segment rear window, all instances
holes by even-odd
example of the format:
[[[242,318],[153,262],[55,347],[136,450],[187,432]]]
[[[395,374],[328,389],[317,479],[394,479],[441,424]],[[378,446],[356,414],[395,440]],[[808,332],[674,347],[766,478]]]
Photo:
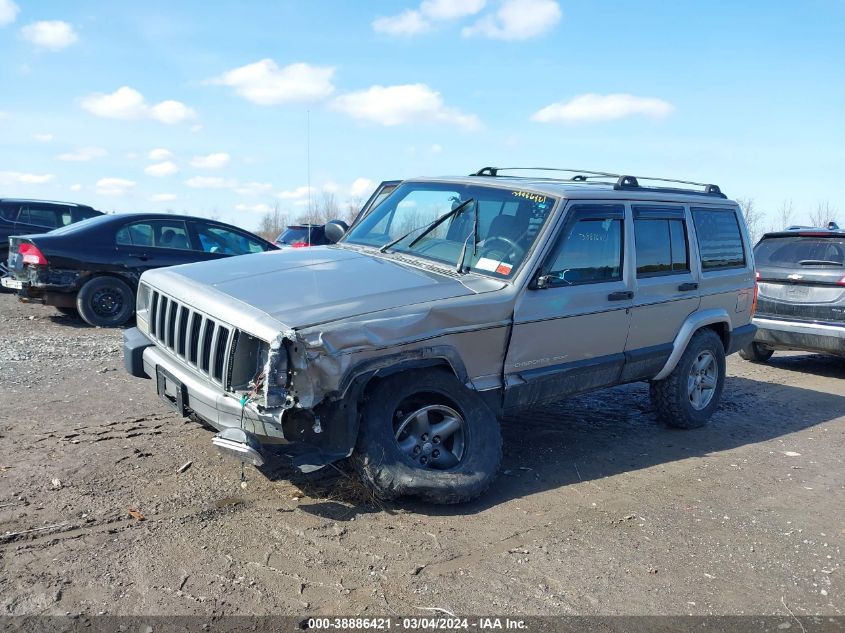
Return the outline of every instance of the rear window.
[[[746,260],[739,224],[734,209],[691,208],[696,233],[703,271],[733,268],[741,268],[745,266]]]
[[[309,235],[309,227],[289,227],[280,234],[276,241],[276,243],[290,245],[298,242],[309,243],[316,242],[322,238],[323,231],[323,227],[310,227],[310,238]]]
[[[788,268],[793,268],[797,266],[812,267],[845,267],[845,237],[839,236],[824,237],[820,236],[785,236],[765,238],[755,248],[755,260],[758,266]]]

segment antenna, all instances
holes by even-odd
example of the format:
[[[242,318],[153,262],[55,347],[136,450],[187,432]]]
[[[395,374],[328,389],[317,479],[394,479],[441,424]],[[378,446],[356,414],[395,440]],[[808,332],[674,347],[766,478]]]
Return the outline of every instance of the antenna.
[[[309,217],[313,212],[311,194],[311,177],[310,154],[310,108],[307,112],[306,133],[307,140],[306,143],[306,154],[307,176],[308,206]]]

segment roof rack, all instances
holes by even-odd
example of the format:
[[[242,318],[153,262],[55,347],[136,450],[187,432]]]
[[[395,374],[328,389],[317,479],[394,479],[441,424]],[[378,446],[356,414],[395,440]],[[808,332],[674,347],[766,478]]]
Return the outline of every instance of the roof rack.
[[[567,179],[559,178],[544,178],[544,180],[553,180],[565,182],[587,182],[591,179],[600,178],[611,178],[616,180],[613,186],[614,190],[645,190],[653,192],[681,193],[695,195],[702,195],[727,198],[717,185],[690,181],[652,177],[628,175],[579,169],[536,167],[496,167],[488,166],[480,169],[469,176],[490,177],[497,177],[501,171],[547,171],[571,173],[575,175]],[[644,187],[639,184],[639,180],[645,180],[703,187],[703,190],[693,190],[675,187]]]

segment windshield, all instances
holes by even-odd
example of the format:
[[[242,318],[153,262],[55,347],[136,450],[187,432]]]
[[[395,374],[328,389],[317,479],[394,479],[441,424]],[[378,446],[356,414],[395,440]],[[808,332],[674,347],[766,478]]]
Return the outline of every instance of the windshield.
[[[513,277],[530,249],[558,199],[528,191],[449,183],[426,183],[404,182],[351,230],[343,240],[349,243],[381,248],[400,238],[387,252],[409,253],[456,267],[466,243],[464,269],[502,278]],[[427,230],[431,224],[452,210],[457,212],[433,229]],[[477,212],[477,232],[474,229]],[[478,243],[473,244],[477,233]]]
[[[829,267],[845,267],[845,238],[838,236],[785,236],[765,238],[755,247],[755,261],[757,265],[767,267],[793,268],[797,266],[810,267],[814,266]]]

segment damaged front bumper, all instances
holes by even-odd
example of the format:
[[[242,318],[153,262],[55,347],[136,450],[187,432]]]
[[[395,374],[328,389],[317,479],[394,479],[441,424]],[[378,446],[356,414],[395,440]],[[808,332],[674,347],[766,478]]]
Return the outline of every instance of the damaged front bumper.
[[[220,432],[213,440],[214,445],[225,455],[258,465],[263,462],[261,445],[297,443],[294,464],[307,473],[349,455],[349,446],[327,446],[326,442],[334,439],[333,433],[323,433],[320,416],[310,410],[297,407],[285,397],[283,406],[267,407],[253,401],[247,401],[246,396],[227,391],[198,375],[174,359],[136,327],[124,331],[124,364],[127,372],[136,377],[153,379],[159,396],[184,416],[195,415]],[[272,397],[274,389],[268,385],[266,393]]]

